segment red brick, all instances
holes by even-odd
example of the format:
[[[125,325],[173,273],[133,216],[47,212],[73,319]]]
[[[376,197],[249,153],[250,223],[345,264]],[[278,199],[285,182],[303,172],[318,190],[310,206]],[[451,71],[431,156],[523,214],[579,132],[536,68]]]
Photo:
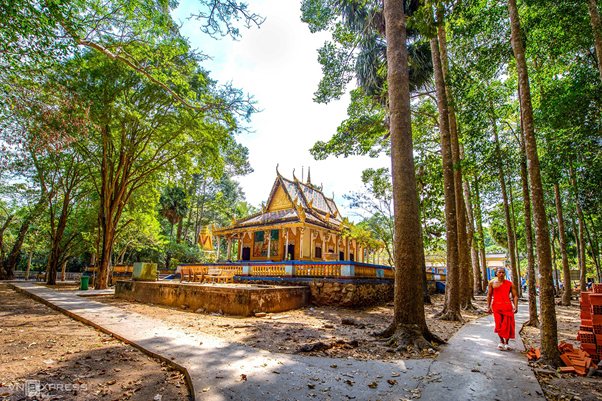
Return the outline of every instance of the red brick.
[[[590,293],[589,296],[590,304],[593,305],[602,305],[602,293]]]
[[[589,332],[583,331],[579,331],[578,333],[582,344],[585,343],[595,344],[595,339],[594,334]]]

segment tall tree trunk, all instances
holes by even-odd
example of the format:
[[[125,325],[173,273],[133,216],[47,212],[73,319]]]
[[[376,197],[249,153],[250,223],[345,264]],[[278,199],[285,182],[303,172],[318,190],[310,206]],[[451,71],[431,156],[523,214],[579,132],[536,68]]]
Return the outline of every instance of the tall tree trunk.
[[[467,179],[462,181],[463,187],[466,211],[467,223],[468,246],[471,252],[472,278],[472,298],[474,299],[474,294],[482,294],[482,285],[481,272],[479,262],[478,244],[476,239],[474,211],[473,209],[471,192],[469,180]],[[464,158],[464,149],[461,143],[460,145],[460,154],[462,161]]]
[[[516,260],[515,244],[514,239],[514,231],[510,214],[509,203],[506,185],[505,175],[502,163],[502,156],[499,141],[495,116],[493,113],[493,105],[491,105],[492,109],[492,124],[494,135],[499,179],[501,188],[506,229],[508,244],[508,248],[510,259],[510,266],[512,282],[518,288],[520,285]]]
[[[600,15],[597,8],[597,4],[596,0],[588,0],[587,4],[590,16],[590,21],[592,26],[594,37],[594,42],[598,61],[598,65],[600,76],[602,82],[602,25]]]
[[[564,220],[562,208],[562,201],[559,188],[559,183],[554,183],[554,191],[559,233],[559,239],[562,262],[564,281],[563,280],[564,291],[562,299],[562,305],[567,306],[571,305],[571,299],[572,293],[570,275],[570,269],[569,265],[566,245],[566,241],[564,225]]]
[[[33,254],[33,247],[29,255],[27,268],[25,278],[26,282],[29,278],[30,271],[31,267],[31,263]]]
[[[463,321],[460,309],[460,271],[458,245],[458,231],[455,193],[455,182],[453,164],[451,140],[449,128],[448,107],[440,58],[438,39],[435,37],[430,40],[431,52],[433,63],[439,113],[439,121],[441,141],[444,185],[447,249],[447,268],[445,302],[444,308],[438,316],[444,320]]]
[[[552,272],[550,243],[545,206],[545,201],[535,135],[527,65],[525,56],[525,52],[521,37],[520,22],[516,0],[507,0],[511,24],[511,42],[517,65],[518,81],[521,90],[520,103],[527,155],[533,210],[536,243],[539,265],[539,272],[541,276],[540,296],[541,314],[541,348],[543,361],[554,366],[560,366],[560,359],[558,345],[557,325],[554,300],[554,288]]]
[[[178,223],[177,230],[176,243],[179,244],[180,244],[182,236],[183,220],[181,217]]]
[[[33,244],[32,242],[31,248],[28,259],[27,272],[26,270],[25,280],[28,280],[30,272],[31,266],[32,257],[34,252],[37,241],[37,237],[39,232],[39,229],[37,229],[34,235]]]
[[[555,286],[556,294],[560,294],[559,281],[560,283],[559,276],[558,268],[557,264],[556,249],[555,245],[556,237],[556,231],[554,230],[552,234],[552,247],[551,245],[552,253],[552,257],[554,269],[555,282]]]
[[[406,39],[406,20],[403,0],[384,0],[384,12],[387,43],[388,80],[391,128],[391,152],[395,221],[395,265],[396,269],[394,318],[392,324],[381,335],[394,335],[399,347],[415,346],[419,348],[428,347],[429,341],[438,339],[430,333],[426,324],[422,292],[421,278],[424,256],[417,189],[416,183],[411,126],[408,59]]]
[[[438,29],[439,51],[440,60],[444,90],[447,103],[447,114],[449,121],[449,133],[450,137],[454,180],[455,202],[456,202],[458,250],[460,306],[463,309],[475,309],[472,303],[472,277],[470,273],[470,247],[467,233],[466,208],[463,192],[463,183],[462,170],[460,166],[460,151],[457,124],[452,93],[448,84],[449,80],[449,74],[444,16],[442,7],[439,7],[437,11],[438,20],[439,24]]]
[[[580,274],[580,291],[587,291],[587,282],[586,278],[587,274],[586,255],[586,246],[584,236],[584,223],[582,218],[578,218],[579,226],[579,236],[580,252],[579,256]],[[580,215],[580,208],[577,203],[577,214]]]
[[[65,282],[66,269],[66,265],[68,261],[67,257],[63,262],[62,264],[61,277],[61,281]]]
[[[520,149],[520,170],[524,209],[524,217],[527,257],[528,294],[529,296],[529,320],[525,325],[536,327],[540,326],[538,315],[536,298],[537,294],[535,286],[536,281],[535,270],[535,262],[533,244],[533,238],[531,218],[531,200],[528,179],[526,153],[522,127],[521,128]]]
[[[473,280],[473,296],[476,294],[482,294],[481,272],[479,263],[478,244],[475,237],[475,222],[470,187],[468,180],[464,180],[463,182],[466,205],[468,232],[468,239],[471,251],[471,256]]]
[[[587,282],[586,278],[587,274],[586,253],[586,247],[584,231],[585,231],[583,214],[580,207],[578,196],[578,189],[576,177],[573,169],[570,165],[569,172],[571,177],[571,181],[575,197],[576,212],[578,219],[578,231],[579,255],[580,281],[580,291],[586,291],[586,286]]]
[[[600,260],[599,240],[595,228],[593,220],[589,214],[589,218],[591,225],[593,233],[593,241],[589,234],[589,230],[588,233],[589,240],[592,245],[593,258],[595,262],[597,273],[598,283],[602,283],[602,276]]]
[[[513,187],[511,179],[509,185],[510,190],[509,193],[509,201],[510,209],[512,220],[513,236],[514,248],[516,253],[515,258],[516,256],[516,261],[518,280],[518,284],[517,289],[519,297],[522,297],[522,283],[520,271],[520,256],[516,229],[517,225],[516,220],[516,215],[514,210],[514,206]]]
[[[476,207],[477,217],[476,215],[478,238],[478,246],[480,254],[481,269],[482,275],[482,286],[481,290],[484,294],[487,290],[488,286],[488,273],[487,269],[485,248],[484,237],[484,232],[482,222],[482,210],[481,208],[480,197],[478,177],[477,179],[476,177],[474,186],[475,192],[476,203]]]
[[[103,227],[103,234],[101,240],[101,250],[99,260],[96,280],[95,281],[95,289],[108,289],[108,282],[109,268],[111,260],[111,252],[115,234],[115,228],[112,219],[109,218],[105,220]]]
[[[56,282],[58,269],[62,261],[61,255],[62,253],[60,249],[58,243],[53,243],[50,251],[48,264],[47,269],[47,284],[52,285],[56,285]]]
[[[5,279],[5,274],[4,265],[6,261],[5,260],[6,255],[4,241],[4,233],[8,227],[14,217],[14,215],[9,215],[3,225],[0,229],[0,280]]]
[[[24,220],[18,234],[11,251],[9,255],[5,266],[4,279],[13,279],[14,275],[14,270],[18,261],[23,243],[27,233],[32,223],[45,211],[48,200],[55,196],[56,190],[53,189],[48,195],[43,193],[38,202],[29,214]]]

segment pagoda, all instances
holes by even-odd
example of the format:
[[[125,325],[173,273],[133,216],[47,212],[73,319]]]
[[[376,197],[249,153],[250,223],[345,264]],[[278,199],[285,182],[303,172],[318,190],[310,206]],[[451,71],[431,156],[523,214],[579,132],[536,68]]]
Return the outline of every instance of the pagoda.
[[[221,239],[225,238],[227,245],[227,260],[232,260],[232,251],[236,250],[236,261],[266,261],[279,262],[284,260],[315,261],[352,261],[364,263],[370,250],[365,248],[354,239],[343,237],[344,219],[340,214],[333,198],[328,198],[322,191],[312,184],[309,171],[306,183],[300,182],[293,173],[293,180],[283,178],[276,167],[277,176],[268,199],[261,212],[237,221],[233,220],[231,226],[220,228],[213,227],[213,234],[218,240],[218,256]]]

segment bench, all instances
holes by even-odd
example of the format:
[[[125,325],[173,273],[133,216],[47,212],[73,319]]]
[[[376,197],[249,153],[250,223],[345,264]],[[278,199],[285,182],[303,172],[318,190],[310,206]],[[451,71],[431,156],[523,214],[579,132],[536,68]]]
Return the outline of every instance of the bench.
[[[114,266],[113,270],[109,278],[109,282],[112,286],[116,284],[117,280],[131,279],[133,270],[133,265],[118,265]]]
[[[226,283],[229,282],[233,283],[234,271],[227,271],[220,269],[209,269],[207,273],[204,278],[205,281],[211,281],[212,283],[216,282],[220,283],[222,282]]]
[[[203,273],[197,274],[194,269],[188,268],[181,268],[180,271],[181,278],[180,279],[180,284],[184,279],[188,282],[197,282],[197,281],[201,283],[203,282]]]

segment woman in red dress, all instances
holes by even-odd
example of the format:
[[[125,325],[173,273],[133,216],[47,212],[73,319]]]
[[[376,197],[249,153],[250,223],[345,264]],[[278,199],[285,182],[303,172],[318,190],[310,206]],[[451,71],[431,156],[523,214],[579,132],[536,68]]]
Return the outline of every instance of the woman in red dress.
[[[515,322],[514,315],[518,310],[518,301],[517,290],[514,284],[510,281],[505,279],[506,271],[503,267],[496,269],[497,280],[489,282],[488,291],[488,312],[494,314],[495,324],[495,334],[496,332],[501,340],[497,347],[501,350],[513,350],[508,344],[509,339],[515,338]],[[510,293],[512,293],[512,304],[510,298]]]

